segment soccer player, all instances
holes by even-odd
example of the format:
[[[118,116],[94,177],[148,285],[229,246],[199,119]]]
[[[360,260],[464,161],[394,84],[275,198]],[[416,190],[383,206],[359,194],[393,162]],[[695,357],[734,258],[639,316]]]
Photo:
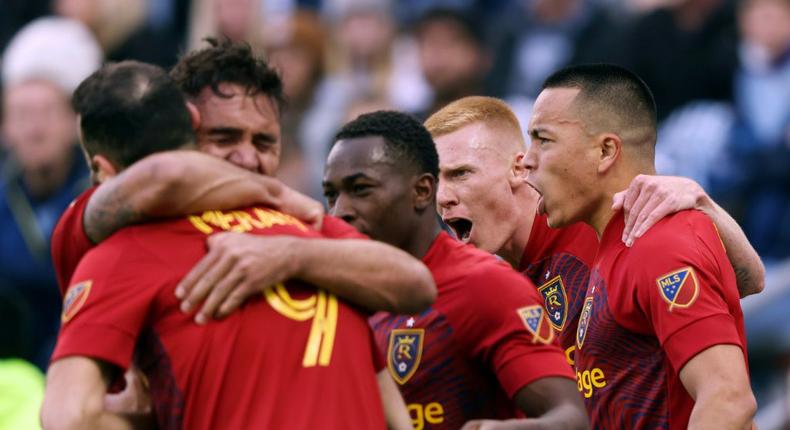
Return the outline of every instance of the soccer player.
[[[381,111],[359,117],[342,128],[328,158],[323,185],[330,213],[341,218],[372,238],[392,244],[423,260],[432,272],[438,288],[438,299],[428,311],[409,316],[383,312],[371,318],[379,347],[386,355],[389,370],[400,385],[416,428],[458,428],[468,420],[506,420],[506,428],[587,428],[587,421],[570,371],[560,350],[554,342],[554,335],[536,290],[528,280],[489,254],[457,241],[442,231],[434,210],[438,165],[438,158],[432,138],[423,126],[407,114]],[[470,428],[494,423],[475,421],[469,424]],[[521,413],[531,418],[517,420]]]
[[[366,429],[386,426],[375,373],[382,367],[364,314],[328,293],[303,282],[280,283],[221,323],[202,326],[191,323],[191,316],[179,311],[179,303],[173,292],[178,281],[205,253],[204,238],[219,231],[238,231],[277,236],[286,251],[295,240],[321,240],[322,236],[295,218],[262,206],[228,211],[216,211],[122,229],[86,254],[75,272],[64,302],[63,325],[49,371],[42,417],[44,428],[123,428],[127,423],[119,416],[103,410],[103,398],[115,369],[126,369],[134,359],[149,378],[159,428],[304,428]],[[127,62],[103,67],[82,83],[74,95],[80,118],[83,143],[90,158],[100,147],[113,168],[121,169],[151,151],[174,149],[195,139],[184,97],[169,76],[156,66]],[[114,172],[103,169],[99,171],[108,177]]]
[[[561,227],[582,221],[593,227],[600,240],[577,331],[576,365],[578,381],[594,428],[675,429],[697,428],[748,429],[756,408],[748,377],[743,321],[734,272],[715,227],[709,218],[697,211],[681,211],[658,222],[629,248],[621,241],[625,224],[623,212],[612,209],[612,197],[640,175],[654,175],[654,152],[657,134],[655,105],[649,89],[637,76],[619,67],[605,64],[565,68],[548,77],[537,99],[529,126],[532,143],[525,160],[530,182],[541,195],[537,211],[546,214],[550,227]]]
[[[502,257],[534,282],[544,299],[544,304],[553,327],[559,331],[560,341],[572,365],[577,323],[586,291],[590,269],[598,244],[594,231],[581,222],[558,229],[548,227],[545,215],[537,213],[538,194],[524,182],[527,175],[522,163],[525,147],[522,130],[516,117],[506,103],[495,98],[474,96],[463,98],[451,103],[428,118],[424,123],[435,139],[440,160],[440,178],[437,197],[439,213],[460,239]],[[626,229],[622,239],[630,244],[659,218],[683,209],[699,208],[711,217],[718,226],[727,245],[730,258],[739,275],[739,286],[742,295],[758,292],[763,288],[764,269],[758,256],[735,221],[709,198],[696,183],[688,179],[642,175],[633,180],[627,191],[615,195],[615,206],[626,208]]]

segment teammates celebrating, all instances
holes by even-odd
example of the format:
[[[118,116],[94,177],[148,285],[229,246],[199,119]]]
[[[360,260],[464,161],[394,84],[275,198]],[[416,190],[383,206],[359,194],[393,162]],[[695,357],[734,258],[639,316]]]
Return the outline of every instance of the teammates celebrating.
[[[707,197],[661,201],[670,192],[689,197],[688,181],[655,176],[653,161],[656,130],[653,96],[639,78],[619,67],[600,65],[563,69],[550,77],[535,104],[528,130],[532,141],[528,151],[518,121],[504,101],[471,96],[449,104],[421,124],[406,114],[384,111],[362,115],[342,128],[328,157],[323,186],[329,210],[274,180],[280,153],[280,79],[245,44],[225,41],[186,55],[168,76],[157,67],[131,62],[105,66],[83,83],[75,96],[84,145],[98,185],[84,194],[64,215],[53,237],[53,255],[64,296],[63,325],[51,367],[42,415],[44,428],[145,428],[155,422],[162,428],[271,428],[560,429],[749,428],[756,407],[749,385],[740,297],[762,290],[763,265],[733,220]],[[127,377],[147,379],[150,391],[128,388],[115,396],[152,404],[152,411],[109,408],[103,399],[120,372],[136,367]],[[435,209],[458,239],[442,231]],[[361,307],[372,313],[367,325]]]

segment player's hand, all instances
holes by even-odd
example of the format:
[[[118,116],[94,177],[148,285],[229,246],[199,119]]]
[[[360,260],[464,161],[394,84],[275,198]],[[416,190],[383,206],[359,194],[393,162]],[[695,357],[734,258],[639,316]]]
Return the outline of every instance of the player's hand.
[[[220,318],[226,316],[235,310],[250,296],[258,294],[265,288],[284,281],[290,278],[295,269],[295,259],[292,254],[293,246],[298,239],[290,236],[258,236],[239,233],[221,233],[210,236],[207,240],[208,253],[202,259],[182,280],[176,288],[176,295],[181,301],[181,311],[191,312],[200,302],[204,303],[195,317],[197,324],[204,324],[211,318]]]
[[[504,421],[490,420],[474,420],[466,423],[462,428],[462,430],[504,430],[524,428],[528,428],[528,420],[508,420]]]
[[[648,175],[637,175],[626,190],[614,194],[612,210],[624,210],[625,224],[622,239],[626,246],[632,246],[634,240],[642,236],[647,230],[664,217],[682,210],[691,209],[700,209],[700,204],[706,195],[702,187],[693,180],[683,177]]]
[[[277,209],[287,214],[291,215],[305,223],[315,230],[320,230],[325,212],[323,204],[284,185],[280,197],[281,202]]]
[[[119,414],[130,415],[148,415],[152,413],[152,403],[149,390],[149,386],[147,378],[137,369],[132,367],[124,373],[126,385],[123,391],[113,394],[106,394],[104,400],[104,407],[107,411]]]

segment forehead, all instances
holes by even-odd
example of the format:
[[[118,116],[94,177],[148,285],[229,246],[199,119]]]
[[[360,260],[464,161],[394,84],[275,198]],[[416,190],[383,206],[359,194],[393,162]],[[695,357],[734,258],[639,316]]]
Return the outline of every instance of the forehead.
[[[506,138],[505,134],[492,129],[481,122],[475,122],[464,126],[450,133],[435,138],[436,146],[440,161],[440,166],[444,168],[462,164],[478,164],[488,162],[493,159],[500,158],[506,146],[500,144],[502,139]]]
[[[243,87],[235,84],[221,83],[218,88],[221,93],[230,96],[226,97],[218,95],[209,87],[204,88],[193,102],[200,112],[201,118],[201,126],[250,128],[267,129],[279,126],[279,119],[276,106],[272,99],[264,94],[248,95]]]
[[[326,174],[328,180],[334,179],[339,180],[348,176],[360,174],[375,178],[384,179],[396,172],[397,163],[387,151],[385,138],[378,136],[338,140],[334,145],[327,159]]]
[[[529,131],[532,132],[537,129],[552,131],[557,127],[568,125],[583,125],[581,121],[575,113],[574,104],[577,95],[579,94],[580,90],[576,88],[548,88],[541,92],[535,102],[533,107],[532,116],[530,120]]]

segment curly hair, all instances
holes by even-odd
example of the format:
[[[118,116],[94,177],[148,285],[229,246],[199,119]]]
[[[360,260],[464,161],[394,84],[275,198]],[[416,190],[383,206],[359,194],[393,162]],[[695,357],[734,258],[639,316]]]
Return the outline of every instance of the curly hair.
[[[336,134],[335,141],[346,139],[377,136],[382,137],[386,143],[386,149],[394,156],[408,162],[412,166],[419,169],[418,174],[429,173],[438,178],[439,164],[437,151],[433,140],[429,132],[420,122],[410,115],[401,112],[391,111],[378,111],[361,115],[347,124]]]
[[[263,58],[256,56],[249,44],[245,42],[237,42],[227,39],[219,40],[212,38],[206,38],[209,47],[190,52],[181,57],[171,71],[170,75],[188,98],[195,98],[205,87],[210,87],[215,94],[220,97],[230,97],[230,95],[222,93],[218,87],[222,83],[236,84],[246,89],[249,95],[265,94],[271,98],[281,111],[284,104],[283,84],[279,75]]]

